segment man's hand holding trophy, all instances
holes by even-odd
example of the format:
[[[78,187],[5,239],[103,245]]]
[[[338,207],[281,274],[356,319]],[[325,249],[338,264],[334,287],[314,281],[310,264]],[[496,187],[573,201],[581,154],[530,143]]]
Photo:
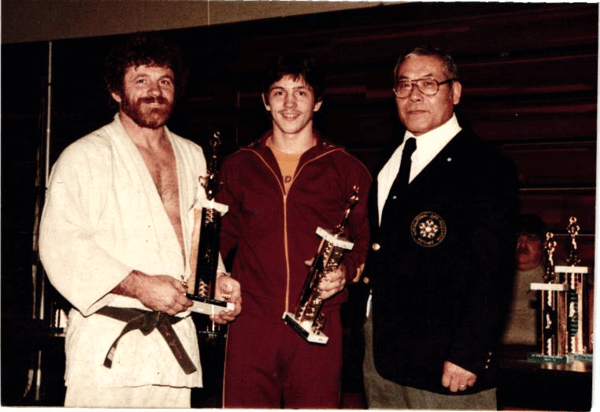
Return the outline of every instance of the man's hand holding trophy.
[[[210,142],[212,152],[208,162],[207,175],[199,178],[206,195],[198,199],[200,207],[194,207],[194,239],[198,239],[197,247],[193,248],[191,257],[192,275],[188,285],[187,297],[194,302],[190,309],[198,313],[209,315],[212,322],[223,324],[234,320],[241,309],[241,296],[239,283],[235,280],[224,274],[224,268],[220,260],[219,249],[219,241],[221,217],[228,211],[228,206],[215,202],[215,195],[219,187],[218,176],[218,149],[220,144],[219,133],[216,132]]]

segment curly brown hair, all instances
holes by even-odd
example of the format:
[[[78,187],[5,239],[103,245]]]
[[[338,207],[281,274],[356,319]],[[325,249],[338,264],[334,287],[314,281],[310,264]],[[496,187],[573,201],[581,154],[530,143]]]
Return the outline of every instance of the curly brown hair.
[[[168,42],[159,35],[154,33],[138,33],[129,37],[123,42],[116,45],[108,54],[105,61],[105,70],[104,79],[109,92],[124,96],[124,78],[126,70],[131,66],[136,67],[145,65],[170,68],[174,74],[176,99],[183,95],[187,85],[188,70],[184,62],[182,50],[175,44]]]

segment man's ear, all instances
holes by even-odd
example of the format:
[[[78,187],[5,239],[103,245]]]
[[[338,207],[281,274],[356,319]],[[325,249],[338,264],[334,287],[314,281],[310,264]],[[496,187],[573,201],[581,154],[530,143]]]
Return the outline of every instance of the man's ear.
[[[115,92],[111,92],[111,95],[114,100],[118,103],[120,104],[122,100],[121,96],[117,93]]]
[[[271,109],[267,99],[263,92],[261,94],[262,100],[266,110],[269,111],[271,111]]]
[[[316,101],[313,111],[316,112],[319,110],[322,105],[323,101],[321,100],[317,102]]]
[[[462,87],[461,83],[457,81],[453,81],[452,84],[452,92],[453,104],[456,105],[460,102]]]

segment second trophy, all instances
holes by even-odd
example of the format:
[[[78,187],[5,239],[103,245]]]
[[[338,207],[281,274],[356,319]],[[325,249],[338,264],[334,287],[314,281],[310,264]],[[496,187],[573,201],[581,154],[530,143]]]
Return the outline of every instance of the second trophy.
[[[309,342],[319,344],[327,344],[328,338],[322,331],[325,321],[325,314],[321,311],[324,302],[320,295],[319,285],[326,275],[338,268],[346,251],[353,249],[353,244],[345,236],[345,230],[351,211],[358,202],[358,187],[354,187],[352,192],[347,201],[347,206],[339,225],[332,231],[318,227],[316,232],[322,239],[316,255],[313,261],[296,307],[293,313],[287,312],[283,314],[284,321],[289,325],[301,336]]]
[[[192,311],[208,315],[217,314],[224,310],[233,310],[234,304],[226,301],[215,300],[215,291],[217,271],[219,259],[219,237],[221,217],[228,211],[227,206],[215,202],[214,197],[219,186],[217,179],[218,161],[218,149],[220,144],[219,133],[216,131],[210,142],[212,152],[208,162],[207,176],[199,178],[206,193],[206,198],[201,200],[201,208],[194,208],[194,239],[198,239],[198,243],[193,247],[191,257],[191,271],[192,275],[189,281],[187,297],[193,301]],[[216,326],[211,322],[211,329]]]

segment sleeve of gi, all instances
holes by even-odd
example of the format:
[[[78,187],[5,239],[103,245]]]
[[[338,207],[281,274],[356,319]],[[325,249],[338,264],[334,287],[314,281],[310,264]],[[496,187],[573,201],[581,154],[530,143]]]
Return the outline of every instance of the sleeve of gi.
[[[74,144],[66,149],[53,167],[40,227],[40,256],[51,282],[61,294],[85,316],[106,305],[115,296],[108,293],[129,274],[132,269],[112,256],[95,241],[96,223],[101,217],[103,205],[106,200],[110,184],[111,162],[104,158],[105,154],[100,150],[80,150],[86,146]]]

